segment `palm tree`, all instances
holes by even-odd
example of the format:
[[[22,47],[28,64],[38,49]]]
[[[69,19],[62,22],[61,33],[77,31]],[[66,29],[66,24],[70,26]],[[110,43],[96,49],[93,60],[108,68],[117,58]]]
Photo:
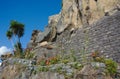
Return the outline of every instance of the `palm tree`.
[[[20,23],[16,21],[11,21],[11,25],[10,28],[14,35],[18,37],[18,43],[20,43],[20,39],[24,34],[24,24]]]
[[[8,39],[11,39],[13,37],[17,38],[19,40],[15,40],[14,48],[15,48],[17,52],[21,53],[22,51],[22,46],[20,40],[20,39],[24,34],[24,24],[18,22],[13,20],[13,21],[10,22],[10,26],[8,32],[7,30],[6,37],[7,35]]]

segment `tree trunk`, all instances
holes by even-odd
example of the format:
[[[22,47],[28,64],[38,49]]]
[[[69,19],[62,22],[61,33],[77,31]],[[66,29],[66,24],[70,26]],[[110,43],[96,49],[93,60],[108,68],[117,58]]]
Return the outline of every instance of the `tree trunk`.
[[[14,43],[12,39],[10,39],[13,49],[16,49],[14,47]]]

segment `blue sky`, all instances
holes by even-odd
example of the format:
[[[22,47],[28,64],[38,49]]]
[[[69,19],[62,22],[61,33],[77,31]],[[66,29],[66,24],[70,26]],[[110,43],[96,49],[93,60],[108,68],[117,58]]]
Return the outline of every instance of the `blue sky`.
[[[48,24],[48,17],[52,15],[57,14],[60,12],[61,6],[61,1],[63,0],[0,0],[0,28],[1,26],[0,31],[0,47],[5,46],[9,48],[12,48],[12,46],[10,42],[7,38],[6,36],[6,32],[9,27],[10,23],[11,20],[15,20],[24,24],[25,24],[25,35],[22,37],[21,41],[24,48],[25,48],[31,37],[32,30],[36,29],[41,30],[43,31],[45,26]]]

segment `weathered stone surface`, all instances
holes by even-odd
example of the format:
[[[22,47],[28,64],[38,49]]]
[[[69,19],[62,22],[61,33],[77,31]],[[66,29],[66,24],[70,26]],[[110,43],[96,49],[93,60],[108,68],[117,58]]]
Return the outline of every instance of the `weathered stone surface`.
[[[39,33],[37,37],[35,42],[39,43],[40,42],[44,40],[46,36],[47,37],[49,35],[50,31],[51,31],[49,27],[46,27],[45,31],[43,33]]]
[[[69,24],[72,24],[74,26],[71,26],[75,28],[78,27],[83,23],[81,23],[78,10],[77,5],[75,2],[75,0],[72,1],[68,0],[63,0],[61,14],[60,13],[61,16],[58,22],[57,27],[57,33],[61,33],[62,32],[68,27],[69,27]]]
[[[55,37],[56,39],[56,34],[59,33],[59,34],[63,32],[67,29],[71,30],[72,28],[76,28],[87,27],[85,26],[91,24],[95,22],[105,15],[106,16],[114,14],[115,12],[119,10],[120,1],[118,0],[111,0],[113,1],[107,0],[108,1],[100,0],[96,0],[98,1],[92,0],[62,0],[62,8],[60,13],[49,17],[49,20],[48,25],[43,33],[39,33],[38,32],[37,37],[32,37],[37,39],[32,40],[36,42],[31,42],[29,43],[29,47],[33,46],[31,45],[37,46],[37,43],[39,43],[43,41],[54,41]]]
[[[40,43],[41,48],[42,47],[48,45],[48,42],[46,41],[44,41]]]
[[[92,67],[104,68],[106,67],[104,63],[96,62],[91,62]]]
[[[24,69],[23,65],[9,65],[7,66],[6,66],[0,75],[1,75],[0,78],[1,79],[20,79],[15,77],[20,74]]]
[[[15,64],[17,65],[13,64],[15,65],[11,65],[4,67],[4,68],[1,72],[3,73],[0,73],[0,79],[65,79],[65,77],[64,76],[57,73],[47,72],[41,72],[37,74],[35,74],[33,73],[34,67],[32,69],[32,67],[20,64]]]
[[[57,73],[46,72],[42,72],[40,73],[35,75],[28,79],[65,79],[64,76]]]
[[[119,54],[120,50],[120,42],[119,44],[120,38],[119,39],[120,35],[120,11],[117,11],[116,13],[111,16],[106,16],[102,18],[95,23],[85,28],[81,29],[79,29],[75,31],[71,34],[69,30],[68,32],[67,30],[60,35],[57,36],[57,38],[56,42],[59,44],[61,44],[61,49],[62,47],[65,51],[66,52],[70,53],[71,49],[75,51],[73,52],[76,53],[76,58],[77,56],[80,61],[81,61],[82,57],[83,59],[83,54],[84,56],[89,56],[88,55],[92,52],[97,50],[102,53],[100,54],[103,55],[109,58],[111,58],[116,61],[120,60],[119,58],[120,52]],[[86,57],[86,61],[87,59],[87,57]],[[83,53],[84,51],[84,55]]]
[[[76,79],[114,79],[112,77],[108,76],[105,75],[104,70],[105,69],[98,68],[100,69],[96,69],[90,65],[85,65],[81,71],[79,72],[78,73],[75,78]]]
[[[58,22],[57,27],[56,25],[57,29],[57,33],[61,33],[62,32],[68,27],[69,27],[69,23],[70,24],[74,25],[71,27],[76,28],[81,27],[87,24],[91,24],[96,21],[98,20],[105,15],[106,11],[107,12],[111,15],[115,13],[116,11],[117,5],[120,5],[120,2],[117,0],[111,0],[113,1],[107,0],[108,1],[100,0],[97,1],[93,0],[63,0],[62,5],[62,9],[60,14],[59,15],[59,20],[57,20]]]
[[[120,48],[120,42],[119,44],[120,38],[119,39],[120,35],[120,11],[117,11],[117,12],[110,16],[105,16],[99,20],[95,23],[84,28],[81,28],[77,30],[73,30],[72,32],[69,30],[68,29],[64,30],[64,32],[58,35],[57,36],[55,43],[57,47],[56,49],[48,50],[49,49],[39,47],[34,49],[34,52],[36,52],[36,56],[38,56],[38,58],[46,56],[46,57],[50,57],[56,55],[56,53],[58,54],[62,52],[63,49],[64,53],[68,53],[68,54],[72,52],[76,55],[78,61],[82,62],[90,62],[89,55],[92,51],[98,50],[102,56],[104,56],[108,58],[111,58],[116,61],[119,62],[118,60],[120,60],[119,56]],[[112,78],[108,76],[108,77],[100,73],[104,72],[103,71],[104,65],[99,63],[100,69],[96,71],[97,70],[92,69],[92,65],[91,67],[84,67],[80,73],[76,75],[76,78],[74,79],[81,79],[79,78],[88,79],[93,79],[102,77],[102,79],[112,79]],[[70,71],[72,71],[68,69],[68,73]],[[100,74],[101,76],[98,75]],[[90,76],[93,75],[95,76]],[[91,69],[88,69],[89,68]]]
[[[4,64],[1,66],[5,66],[9,64],[13,65],[15,64],[19,64],[28,65],[30,66],[36,63],[34,62],[36,61],[23,59],[17,58],[9,58],[7,59],[2,62]]]
[[[40,35],[42,32],[38,30],[33,30],[30,42],[27,44],[28,49],[29,48],[34,48],[32,47],[36,46],[36,42],[35,42],[39,33]]]
[[[38,45],[38,43],[40,43],[44,41],[49,41],[47,42],[52,41],[53,41],[56,36],[56,29],[54,21],[50,21],[52,22],[46,27],[44,32],[35,33],[35,35],[32,34],[32,38],[30,42],[29,42],[27,47],[30,48],[30,47],[34,47]],[[34,31],[33,32],[34,34]]]

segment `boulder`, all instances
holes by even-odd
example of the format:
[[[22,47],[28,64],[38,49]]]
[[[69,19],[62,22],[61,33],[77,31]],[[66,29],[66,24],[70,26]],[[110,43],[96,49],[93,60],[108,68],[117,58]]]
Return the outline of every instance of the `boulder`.
[[[52,27],[52,22],[51,25],[50,25],[46,27],[44,32],[43,33],[39,33],[37,37],[35,42],[38,43],[42,42],[43,41],[49,41],[47,42],[52,41],[53,41],[53,40],[56,36],[56,29],[53,25]]]
[[[49,44],[47,43],[49,42],[45,41],[43,42],[42,42],[38,45],[42,47],[43,47]]]
[[[44,32],[43,33],[39,33],[37,37],[35,42],[39,43],[40,42],[44,40],[45,41],[44,39],[48,37],[46,36],[48,36],[50,32],[50,28],[46,27]]]
[[[45,42],[41,42],[38,46],[49,49],[52,49],[56,47],[57,46],[53,46],[53,45],[48,43],[47,41],[43,41]]]

